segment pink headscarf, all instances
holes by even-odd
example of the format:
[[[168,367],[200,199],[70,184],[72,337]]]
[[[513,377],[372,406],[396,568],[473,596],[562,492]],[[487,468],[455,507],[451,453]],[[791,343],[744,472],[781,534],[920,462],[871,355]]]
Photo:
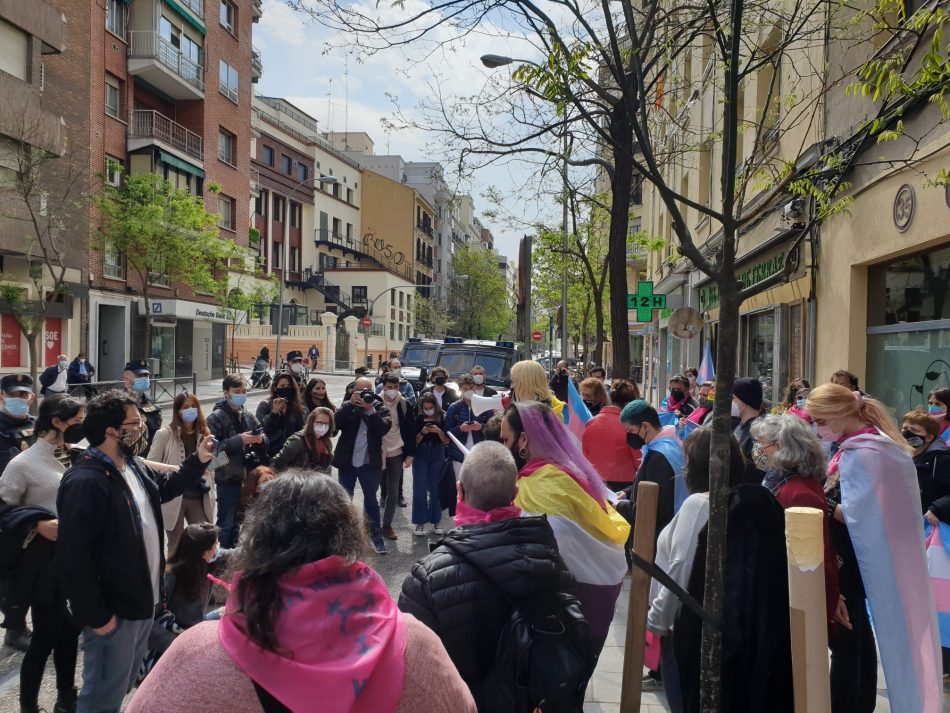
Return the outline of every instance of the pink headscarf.
[[[282,606],[275,623],[278,652],[264,650],[246,635],[247,620],[239,607],[237,583],[241,575],[236,575],[219,630],[221,644],[235,664],[249,677],[292,711],[319,710],[323,713],[377,713],[381,711],[395,711],[402,696],[406,639],[405,621],[379,575],[361,561],[349,564],[341,557],[334,556],[303,566],[284,575],[279,581]]]

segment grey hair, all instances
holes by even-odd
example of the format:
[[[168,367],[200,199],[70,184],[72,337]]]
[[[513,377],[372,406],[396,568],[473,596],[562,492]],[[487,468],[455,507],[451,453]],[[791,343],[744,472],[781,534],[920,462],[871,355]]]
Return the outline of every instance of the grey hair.
[[[475,445],[463,461],[459,476],[464,492],[465,502],[479,510],[486,511],[510,505],[513,500],[518,469],[513,457],[506,446],[496,441],[484,441]]]
[[[821,480],[825,477],[827,461],[818,439],[804,420],[792,414],[769,415],[756,419],[751,426],[751,436],[763,445],[774,443],[780,448],[770,457],[770,466],[775,470],[790,474],[793,473]]]

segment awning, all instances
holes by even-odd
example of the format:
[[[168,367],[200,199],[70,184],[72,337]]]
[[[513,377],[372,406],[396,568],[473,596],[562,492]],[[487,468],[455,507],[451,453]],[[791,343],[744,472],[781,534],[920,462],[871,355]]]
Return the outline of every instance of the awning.
[[[163,0],[166,3],[182,16],[185,20],[198,30],[203,37],[206,35],[206,30],[203,24],[194,18],[190,11],[183,7],[180,3],[175,0]]]
[[[200,178],[204,178],[206,174],[204,170],[189,163],[169,153],[163,151],[159,151],[159,161],[167,165]]]

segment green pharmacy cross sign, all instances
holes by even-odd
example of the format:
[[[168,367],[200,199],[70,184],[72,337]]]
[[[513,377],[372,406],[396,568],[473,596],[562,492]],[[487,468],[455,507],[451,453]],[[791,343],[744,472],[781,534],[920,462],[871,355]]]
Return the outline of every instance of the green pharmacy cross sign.
[[[651,322],[653,318],[653,314],[654,310],[666,308],[667,296],[664,294],[653,294],[653,281],[639,281],[637,287],[637,294],[627,294],[627,310],[636,310],[637,314],[637,321],[642,323]]]

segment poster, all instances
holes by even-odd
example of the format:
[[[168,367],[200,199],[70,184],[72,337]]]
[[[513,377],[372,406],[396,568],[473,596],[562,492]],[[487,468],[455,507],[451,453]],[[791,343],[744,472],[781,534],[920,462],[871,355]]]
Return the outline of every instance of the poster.
[[[7,368],[19,368],[21,364],[21,331],[13,315],[4,313],[0,318],[0,367]]]
[[[62,353],[62,318],[47,318],[45,321],[45,326],[43,338],[43,349],[44,359],[41,366],[50,366],[56,364],[58,356]]]

